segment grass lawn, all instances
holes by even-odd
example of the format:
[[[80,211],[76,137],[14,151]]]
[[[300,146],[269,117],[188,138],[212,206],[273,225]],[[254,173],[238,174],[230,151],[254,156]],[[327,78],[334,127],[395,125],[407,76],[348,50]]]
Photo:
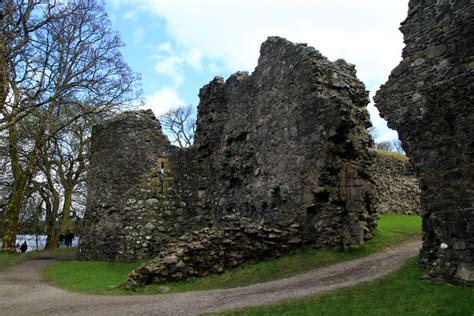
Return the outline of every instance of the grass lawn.
[[[46,254],[46,253],[51,254],[56,254],[73,252],[77,251],[75,247],[69,247],[67,248],[60,248],[52,250],[43,251],[35,251],[24,253],[9,253],[0,251],[0,270],[7,268],[7,267],[15,265],[27,259],[29,259]]]
[[[291,300],[272,305],[237,310],[217,315],[358,315],[443,315],[463,315],[470,316],[474,315],[474,288],[461,287],[444,284],[436,284],[421,279],[425,272],[417,266],[417,258],[413,258],[405,266],[383,278],[373,281],[315,296],[311,298]]]
[[[30,257],[31,257],[30,253],[24,253],[26,254],[18,253],[8,253],[1,251],[0,252],[0,270],[2,270],[10,266],[16,265],[17,264],[25,260]]]
[[[374,238],[363,246],[345,251],[323,250],[316,251],[310,247],[306,247],[292,253],[276,259],[271,259],[257,263],[248,263],[218,275],[190,279],[185,281],[162,284],[162,286],[169,288],[169,292],[177,292],[235,287],[287,277],[322,266],[365,256],[384,249],[421,236],[421,218],[417,216],[412,216],[393,214],[388,214],[381,216]],[[126,280],[128,272],[142,263],[118,263],[71,261],[54,263],[47,268],[44,275],[52,284],[70,290],[84,293],[97,294],[134,294],[128,291],[116,287]],[[152,285],[136,290],[136,294],[156,294],[158,285]]]
[[[96,261],[70,261],[58,262],[48,267],[44,272],[44,277],[54,285],[66,289],[82,293],[99,294],[134,294],[116,287],[125,281],[129,272],[145,261],[130,263],[100,262]]]

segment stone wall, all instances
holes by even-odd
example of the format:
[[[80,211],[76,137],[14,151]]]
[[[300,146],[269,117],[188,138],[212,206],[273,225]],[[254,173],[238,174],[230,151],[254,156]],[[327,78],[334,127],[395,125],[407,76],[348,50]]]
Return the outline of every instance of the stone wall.
[[[201,90],[194,150],[201,174],[198,190],[198,204],[204,213],[209,213],[213,226],[183,235],[178,242],[172,243],[154,259],[131,273],[128,284],[132,286],[218,272],[250,259],[260,259],[275,256],[299,245],[310,244],[316,247],[348,247],[362,244],[370,238],[377,219],[373,205],[373,181],[368,172],[370,161],[369,146],[372,142],[367,130],[370,124],[366,107],[368,100],[364,85],[356,78],[354,66],[342,60],[331,62],[314,49],[303,44],[295,44],[281,38],[272,37],[262,44],[258,65],[252,75],[238,72],[225,81],[218,76]]]
[[[386,213],[393,213],[413,215],[420,215],[421,211],[420,198],[420,191],[417,176],[408,159],[403,159],[400,157],[391,156],[390,153],[385,153],[375,150],[373,153],[373,162],[369,170],[375,183],[376,194],[374,200],[374,207],[377,213],[381,214]]]
[[[253,220],[238,213],[223,217],[219,221],[225,223],[224,229],[212,228],[207,227],[203,229],[184,234],[177,242],[173,242],[155,258],[149,263],[143,265],[131,273],[127,283],[127,287],[134,287],[141,284],[159,283],[171,280],[180,280],[192,276],[202,276],[221,272],[227,268],[234,267],[248,260],[259,258],[274,257],[304,243],[301,237],[301,226],[295,217],[292,222],[284,222],[274,226]],[[420,201],[420,191],[417,178],[413,168],[406,157],[398,157],[372,149],[369,171],[375,184],[375,194],[373,202],[374,209],[378,214],[385,213],[393,213],[413,215],[419,215],[421,210]]]
[[[142,265],[130,273],[126,285],[131,288],[145,284],[182,280],[191,276],[204,276],[216,273],[220,273],[229,268],[235,267],[245,261],[279,256],[280,254],[288,251],[302,244],[302,240],[297,236],[300,228],[299,224],[285,225],[275,225],[270,228],[241,217],[229,215],[224,218],[227,228],[209,227],[187,233],[180,237],[178,241],[172,242],[150,262]]]
[[[367,110],[368,94],[363,84],[357,79],[354,66],[342,60],[330,61],[313,48],[303,44],[295,44],[279,37],[270,37],[262,46],[258,65],[252,75],[238,72],[226,81],[217,77],[201,89],[195,144],[191,149],[181,149],[171,146],[161,132],[160,124],[149,112],[127,113],[94,128],[88,202],[80,254],[83,259],[130,260],[156,255],[156,259],[133,272],[129,283],[133,285],[175,279],[221,271],[249,259],[261,259],[277,255],[299,245],[310,244],[316,247],[330,247],[345,248],[362,244],[369,238],[378,218],[373,205],[374,194],[373,181],[368,171],[371,162],[369,150],[372,141],[367,131],[370,124]]]
[[[91,162],[88,184],[88,198],[79,254],[80,259],[129,261],[157,255],[169,242],[176,240],[186,231],[206,226],[208,218],[196,214],[196,176],[188,150],[172,147],[161,129],[161,125],[150,110],[123,113],[109,121],[95,126],[92,135]]]
[[[303,44],[295,44],[279,37],[271,37],[261,45],[261,55],[256,68],[250,77],[247,73],[238,72],[224,82],[219,76],[201,89],[195,145],[198,157],[209,165],[207,178],[209,183],[202,193],[204,208],[211,210],[218,225],[225,228],[224,216],[235,214],[269,226],[296,221],[301,225],[300,237],[304,240],[321,245],[338,247],[362,244],[368,238],[375,223],[372,201],[372,186],[366,170],[370,163],[368,149],[371,139],[367,131],[370,122],[366,108],[368,100],[364,84],[356,78],[354,66],[342,60],[331,62],[316,50]]]
[[[410,0],[408,18],[402,24],[401,28],[406,46],[403,51],[403,60],[392,72],[386,84],[382,86],[374,99],[382,117],[388,120],[389,126],[397,130],[406,152],[420,176],[422,213],[423,217],[423,247],[421,253],[421,262],[430,268],[430,276],[434,279],[444,280],[455,283],[474,284],[474,110],[473,102],[474,82],[474,2],[467,0],[446,1],[432,0]]]

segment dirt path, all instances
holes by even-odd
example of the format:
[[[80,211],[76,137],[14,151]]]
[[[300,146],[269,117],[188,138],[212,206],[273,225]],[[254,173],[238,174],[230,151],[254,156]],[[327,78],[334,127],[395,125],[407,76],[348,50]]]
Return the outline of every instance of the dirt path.
[[[399,247],[356,260],[341,263],[318,269],[289,278],[237,288],[230,289],[149,296],[110,296],[84,295],[68,292],[51,286],[41,281],[40,272],[46,265],[51,263],[52,259],[46,258],[26,261],[12,268],[0,273],[0,314],[5,315],[158,315],[195,315],[200,313],[222,311],[228,309],[266,304],[285,299],[301,297],[350,285],[380,277],[398,268],[409,258],[417,255],[422,242],[414,242]]]

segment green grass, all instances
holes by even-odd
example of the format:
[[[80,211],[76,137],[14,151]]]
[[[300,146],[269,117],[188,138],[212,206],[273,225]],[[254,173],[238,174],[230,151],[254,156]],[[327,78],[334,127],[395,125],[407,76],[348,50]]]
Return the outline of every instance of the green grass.
[[[409,160],[408,156],[407,156],[404,154],[397,152],[388,151],[386,150],[376,149],[377,154],[382,155],[380,156],[390,157],[398,160],[402,162],[408,162]]]
[[[316,250],[310,247],[305,247],[291,254],[286,255],[276,259],[271,259],[256,263],[248,263],[241,266],[218,275],[214,275],[198,278],[193,278],[185,281],[163,284],[163,286],[168,287],[171,292],[177,292],[236,287],[288,277],[319,267],[338,262],[350,260],[366,256],[392,246],[397,245],[408,240],[412,240],[421,236],[421,218],[417,216],[412,216],[393,214],[382,215],[376,232],[374,238],[362,246],[344,251],[326,250]]]
[[[77,251],[77,247],[61,247],[63,248],[59,248],[52,250],[44,250],[37,253],[39,254],[49,252],[53,254],[59,254],[70,253],[74,253]]]
[[[102,262],[96,261],[78,261],[74,260],[72,261],[58,262],[48,267],[44,272],[44,277],[52,283],[57,286],[65,289],[82,293],[99,294],[124,294],[124,290],[117,288],[126,278],[129,272],[145,261],[130,263]],[[129,295],[134,293],[125,292]]]
[[[322,266],[338,262],[350,260],[371,254],[421,236],[421,217],[393,214],[386,214],[381,216],[374,238],[362,246],[345,251],[323,250],[315,250],[310,247],[305,247],[293,253],[275,259],[271,259],[257,263],[248,263],[234,269],[229,270],[221,274],[198,278],[192,278],[185,281],[163,284],[159,286],[153,285],[142,288],[133,293],[116,287],[126,280],[128,273],[141,263],[113,263],[74,261],[58,262],[48,267],[45,273],[46,278],[54,285],[70,290],[84,293],[99,294],[155,294],[158,287],[164,286],[168,288],[170,292],[178,292],[236,287],[287,277]]]
[[[25,260],[33,258],[37,256],[41,256],[47,254],[61,254],[75,252],[77,248],[73,247],[66,248],[60,248],[52,250],[44,251],[36,251],[24,253],[11,253],[0,251],[0,271],[8,267],[13,266],[20,263]]]
[[[285,301],[277,304],[231,311],[220,315],[323,315],[419,315],[463,315],[470,316],[474,315],[474,288],[469,288],[444,284],[438,284],[422,280],[425,271],[417,266],[417,258],[413,258],[400,269],[381,279],[334,291],[309,298]]]
[[[2,270],[6,268],[17,264],[31,257],[30,253],[20,254],[22,253],[8,253],[1,251],[0,252],[0,270]]]

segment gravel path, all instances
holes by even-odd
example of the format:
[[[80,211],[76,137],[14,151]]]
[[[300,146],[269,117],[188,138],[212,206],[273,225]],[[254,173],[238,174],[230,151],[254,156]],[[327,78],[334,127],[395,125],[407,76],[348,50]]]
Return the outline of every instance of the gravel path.
[[[205,312],[215,312],[235,308],[259,305],[271,303],[284,299],[302,297],[374,279],[385,275],[401,266],[409,258],[417,255],[421,246],[421,242],[413,242],[371,256],[318,269],[289,278],[237,288],[230,289],[147,296],[111,296],[85,295],[68,292],[48,285],[41,280],[40,271],[53,261],[52,257],[26,261],[5,271],[0,272],[0,315],[162,315],[194,315]]]

